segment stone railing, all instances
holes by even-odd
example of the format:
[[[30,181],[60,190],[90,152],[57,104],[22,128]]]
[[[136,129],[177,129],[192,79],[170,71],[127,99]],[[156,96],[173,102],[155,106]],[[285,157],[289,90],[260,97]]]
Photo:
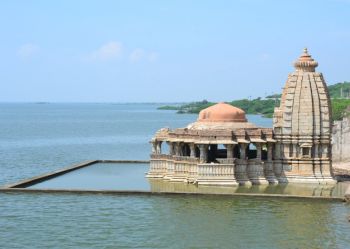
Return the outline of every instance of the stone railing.
[[[226,176],[224,177],[230,176],[234,177],[234,171],[235,165],[233,164],[218,164],[211,163],[207,164],[199,164],[198,167],[198,176],[201,177],[213,177]]]
[[[197,166],[199,162],[199,159],[195,158],[185,157],[174,157],[174,175],[173,173],[174,179],[189,180],[194,180],[196,177],[198,173],[197,169],[199,168]]]
[[[177,181],[186,181],[190,178],[193,180],[197,175],[197,164],[199,163],[199,159],[197,158],[188,157],[171,155],[159,154],[151,154],[149,177],[163,177],[166,179]]]
[[[172,156],[173,160],[175,161],[182,162],[195,163],[199,163],[199,159],[197,158],[190,157],[184,156]]]
[[[218,183],[222,185],[227,184],[232,184],[235,182],[241,184],[251,183],[255,184],[276,183],[276,178],[274,174],[274,163],[271,161],[263,161],[256,159],[251,159],[247,160],[234,158],[228,159],[218,159],[219,163],[200,163],[199,158],[160,154],[151,154],[150,169],[148,175],[150,177],[167,179],[171,181],[175,181],[198,182],[198,184],[209,184]]]
[[[195,163],[199,163],[199,158],[190,157],[186,156],[178,156],[174,155],[160,154],[151,154],[150,157],[151,159],[160,160],[171,160],[185,162]]]
[[[161,159],[166,160],[172,160],[172,156],[171,155],[163,154],[151,154],[150,157],[152,159],[156,159],[163,160]]]
[[[163,177],[165,174],[167,170],[167,161],[165,160],[151,160],[150,162],[150,166],[149,175],[155,177]]]
[[[217,159],[218,163],[223,164],[234,164],[236,159],[234,158],[217,158],[216,161]]]

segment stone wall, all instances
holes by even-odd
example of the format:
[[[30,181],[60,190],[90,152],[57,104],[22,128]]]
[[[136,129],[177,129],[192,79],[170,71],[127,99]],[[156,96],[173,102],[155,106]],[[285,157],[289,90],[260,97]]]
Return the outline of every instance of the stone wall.
[[[348,116],[343,118],[343,120],[334,122],[332,136],[332,160],[334,163],[345,162],[350,162],[350,116]]]

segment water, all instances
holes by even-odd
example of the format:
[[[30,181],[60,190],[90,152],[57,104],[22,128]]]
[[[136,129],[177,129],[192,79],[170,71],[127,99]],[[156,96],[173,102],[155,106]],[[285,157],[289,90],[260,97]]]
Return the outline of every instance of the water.
[[[94,190],[127,190],[146,191],[150,191],[151,189],[149,182],[145,175],[149,168],[149,164],[135,164],[129,163],[125,164],[121,163],[97,163],[65,174],[48,180],[31,186],[28,188],[41,189],[71,189]]]
[[[92,159],[149,159],[150,147],[149,142],[155,132],[162,127],[176,127],[183,126],[196,119],[196,115],[177,115],[169,111],[156,111],[158,105],[152,104],[138,105],[122,104],[0,104],[0,167],[2,173],[0,177],[0,185],[53,170],[75,163]]]
[[[231,187],[213,186],[198,186],[193,184],[189,184],[181,182],[172,182],[159,179],[146,178],[144,173],[149,171],[149,164],[119,163],[97,163],[36,184],[28,187],[35,189],[43,189],[100,190],[116,190],[139,191],[165,192],[198,193],[232,194],[241,193],[268,194],[277,194],[307,196],[338,197],[343,198],[347,189],[350,185],[347,183],[339,183],[335,185],[303,184],[271,185],[260,185]]]
[[[350,207],[344,203],[293,199],[282,199],[210,196],[129,196],[74,194],[44,194],[0,193],[0,248],[348,248],[350,243],[350,224],[346,218],[350,213]],[[156,111],[157,104],[0,104],[0,184],[5,184],[60,168],[67,165],[89,159],[148,159],[150,148],[148,142],[156,130],[164,126],[181,127],[195,120],[197,115],[178,115],[171,111]],[[269,127],[272,120],[250,115],[250,121]]]

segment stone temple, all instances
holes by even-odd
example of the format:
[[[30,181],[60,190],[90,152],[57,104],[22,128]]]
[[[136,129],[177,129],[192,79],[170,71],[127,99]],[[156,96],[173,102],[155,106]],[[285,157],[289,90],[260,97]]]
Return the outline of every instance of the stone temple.
[[[178,181],[206,185],[225,185],[272,184],[293,182],[310,183],[336,183],[332,176],[331,159],[331,113],[329,96],[326,84],[321,73],[314,71],[318,64],[308,53],[307,48],[294,64],[296,70],[289,75],[283,91],[280,106],[275,108],[273,128],[263,128],[248,122],[244,111],[222,102],[201,111],[196,122],[190,124],[186,127],[172,130],[165,128],[159,130],[152,139],[152,151],[149,171],[146,177],[159,178],[170,181]],[[166,143],[169,150],[164,154],[161,146]]]

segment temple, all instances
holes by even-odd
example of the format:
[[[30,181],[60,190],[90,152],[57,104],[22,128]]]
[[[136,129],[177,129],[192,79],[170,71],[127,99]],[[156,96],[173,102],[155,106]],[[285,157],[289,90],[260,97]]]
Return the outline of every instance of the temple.
[[[331,169],[331,118],[330,101],[326,84],[321,73],[315,72],[318,63],[312,59],[305,48],[304,52],[294,64],[296,70],[289,75],[282,94],[280,106],[275,108],[273,128],[263,128],[248,122],[244,111],[236,107],[223,103],[216,104],[201,111],[196,122],[190,124],[186,127],[172,130],[165,128],[159,130],[151,141],[152,145],[152,151],[149,171],[146,177],[155,178],[161,178],[165,180],[186,182],[202,185],[226,185],[230,186],[243,185],[275,184],[292,182],[313,183],[335,183]],[[163,152],[162,145],[167,144],[168,150]]]

